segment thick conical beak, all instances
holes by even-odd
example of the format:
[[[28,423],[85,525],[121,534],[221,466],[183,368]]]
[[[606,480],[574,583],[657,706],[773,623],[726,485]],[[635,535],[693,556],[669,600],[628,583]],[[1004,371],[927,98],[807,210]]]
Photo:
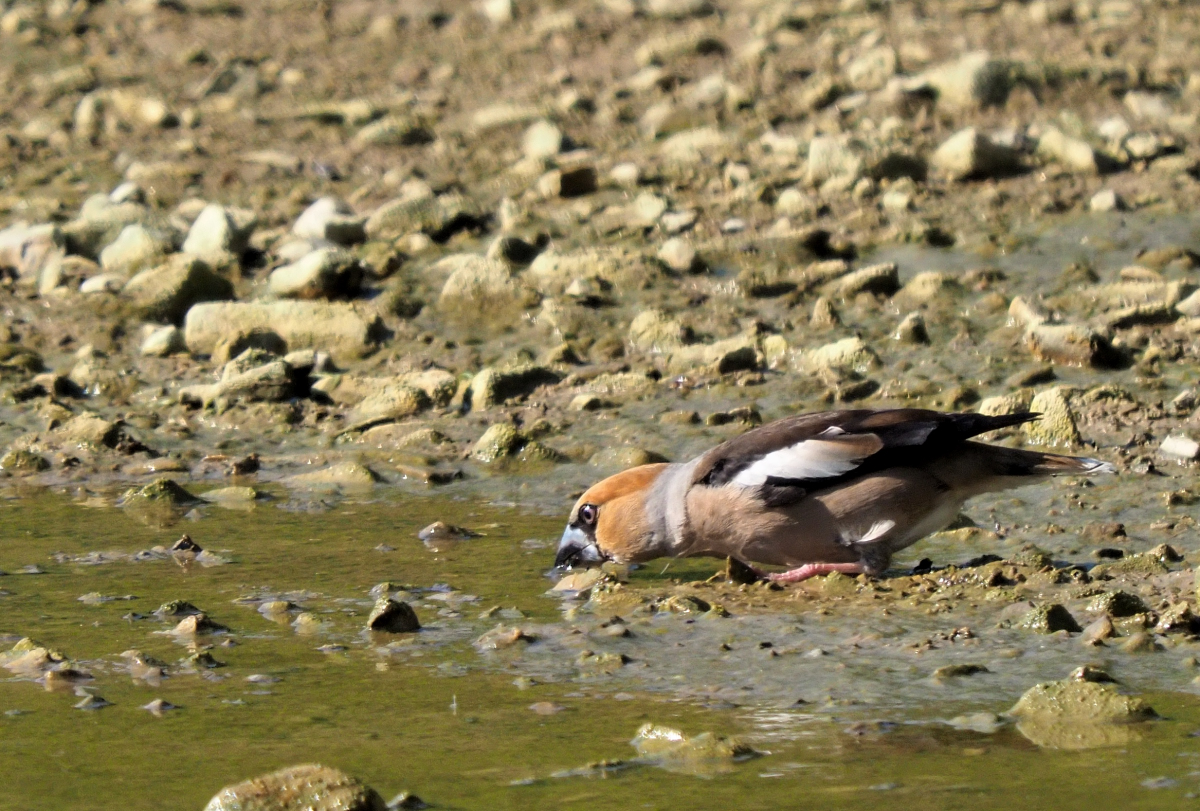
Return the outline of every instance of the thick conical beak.
[[[564,532],[557,550],[555,561],[555,568],[567,568],[576,566],[589,567],[603,562],[604,558],[595,543],[580,529],[568,526]]]

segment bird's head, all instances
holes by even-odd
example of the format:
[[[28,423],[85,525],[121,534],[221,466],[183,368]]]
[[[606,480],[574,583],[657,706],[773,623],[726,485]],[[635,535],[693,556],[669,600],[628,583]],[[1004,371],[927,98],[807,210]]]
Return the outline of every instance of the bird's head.
[[[621,563],[636,562],[657,557],[652,541],[652,522],[646,511],[646,496],[651,486],[668,465],[664,464],[650,464],[633,468],[607,478],[588,489],[575,504],[557,550],[555,566],[559,568],[597,565],[610,560]]]

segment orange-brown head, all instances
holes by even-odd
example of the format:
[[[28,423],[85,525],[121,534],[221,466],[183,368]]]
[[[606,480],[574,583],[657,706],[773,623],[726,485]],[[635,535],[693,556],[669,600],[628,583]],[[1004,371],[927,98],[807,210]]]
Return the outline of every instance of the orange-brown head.
[[[588,489],[579,499],[573,509],[558,548],[555,565],[561,567],[594,565],[609,560],[625,563],[646,560],[657,556],[652,547],[652,521],[646,510],[646,496],[654,482],[669,465],[665,464],[649,464],[630,469],[607,478]]]

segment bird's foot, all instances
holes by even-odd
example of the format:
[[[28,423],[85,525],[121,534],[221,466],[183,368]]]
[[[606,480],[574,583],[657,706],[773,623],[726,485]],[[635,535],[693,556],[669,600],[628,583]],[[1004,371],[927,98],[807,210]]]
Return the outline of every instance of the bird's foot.
[[[849,575],[863,573],[865,569],[862,563],[809,563],[788,571],[767,575],[770,581],[782,583],[794,583],[803,581],[815,576],[836,572]]]

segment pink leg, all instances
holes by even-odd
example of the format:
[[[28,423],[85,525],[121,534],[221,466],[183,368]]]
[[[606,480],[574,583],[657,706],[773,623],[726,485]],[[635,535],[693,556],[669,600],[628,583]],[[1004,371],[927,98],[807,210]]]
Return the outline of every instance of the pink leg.
[[[802,581],[818,575],[827,574],[835,572],[846,574],[861,574],[864,570],[862,563],[810,563],[791,570],[779,573],[772,573],[767,576],[771,581],[785,583],[793,583]]]

